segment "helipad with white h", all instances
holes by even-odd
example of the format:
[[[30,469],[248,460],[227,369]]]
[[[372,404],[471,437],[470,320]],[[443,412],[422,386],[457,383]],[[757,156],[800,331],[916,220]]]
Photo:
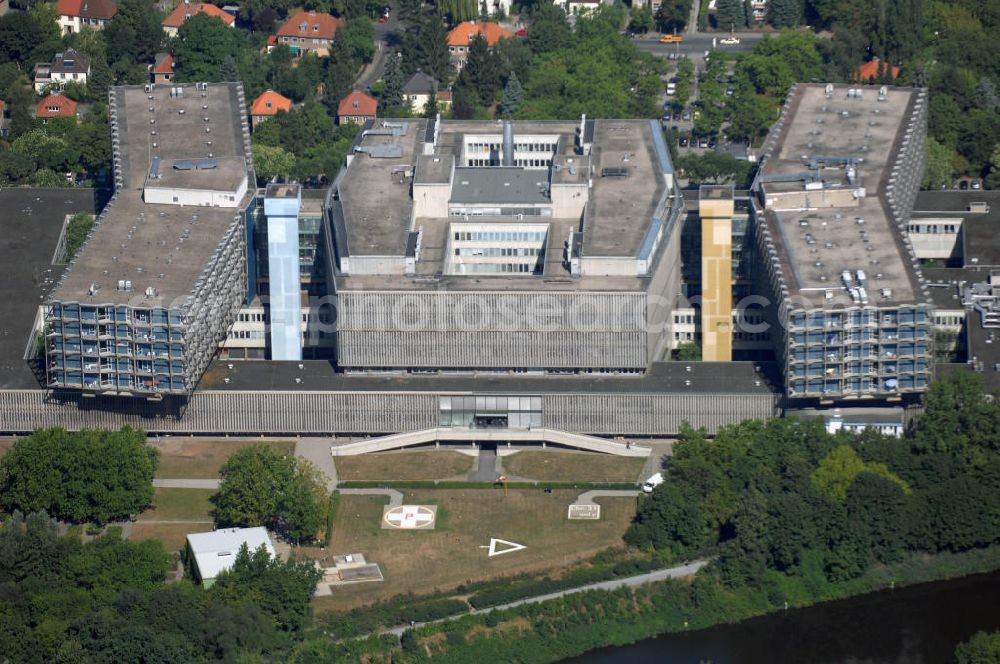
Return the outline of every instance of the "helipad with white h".
[[[398,506],[386,506],[383,511],[382,524],[382,529],[422,530],[435,528],[437,505],[400,505]]]

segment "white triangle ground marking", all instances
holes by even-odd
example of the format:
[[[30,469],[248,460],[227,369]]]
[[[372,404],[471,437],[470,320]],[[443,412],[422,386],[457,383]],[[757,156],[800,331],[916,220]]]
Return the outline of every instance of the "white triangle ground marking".
[[[524,545],[505,540],[495,538],[491,538],[489,546],[482,545],[478,548],[489,548],[488,557],[492,557],[528,548]],[[509,548],[497,551],[497,545],[499,544],[505,545]]]

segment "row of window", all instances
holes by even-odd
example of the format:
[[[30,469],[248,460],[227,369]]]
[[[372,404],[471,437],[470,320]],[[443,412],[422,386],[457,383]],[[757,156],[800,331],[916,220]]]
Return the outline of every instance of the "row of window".
[[[534,273],[538,267],[534,264],[520,263],[462,263],[457,266],[458,272],[463,274],[476,273]]]
[[[455,248],[455,256],[466,257],[511,257],[518,256],[522,257],[527,256],[532,257],[544,254],[544,250],[540,248],[531,248],[511,247],[507,248],[489,247],[474,247],[470,248]]]
[[[499,241],[540,242],[544,242],[546,236],[545,232],[500,231],[499,231],[459,231],[454,233],[454,241],[493,242]]]
[[[953,234],[958,232],[959,228],[959,224],[914,224],[908,225],[907,230],[909,233],[922,234]]]

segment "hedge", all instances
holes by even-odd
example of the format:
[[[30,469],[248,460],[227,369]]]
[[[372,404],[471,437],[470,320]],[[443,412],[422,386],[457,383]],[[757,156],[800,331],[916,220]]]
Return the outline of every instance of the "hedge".
[[[406,489],[499,489],[503,486],[499,483],[476,481],[434,481],[430,480],[408,481],[357,480],[340,482],[337,487],[344,489],[377,488]],[[557,490],[566,489],[587,491],[592,490],[637,490],[637,484],[620,482],[616,483],[568,482],[507,482],[508,489],[550,489]]]

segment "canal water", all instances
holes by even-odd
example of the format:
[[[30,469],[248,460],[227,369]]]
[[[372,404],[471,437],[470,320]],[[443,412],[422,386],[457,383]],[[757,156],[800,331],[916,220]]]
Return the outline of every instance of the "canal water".
[[[1000,628],[1000,572],[882,592],[752,619],[733,625],[725,625],[693,632],[665,635],[628,646],[596,650],[563,662],[569,664],[682,664],[705,662],[713,664],[777,664],[794,663],[823,664],[946,664],[951,661],[955,647],[979,630]]]

